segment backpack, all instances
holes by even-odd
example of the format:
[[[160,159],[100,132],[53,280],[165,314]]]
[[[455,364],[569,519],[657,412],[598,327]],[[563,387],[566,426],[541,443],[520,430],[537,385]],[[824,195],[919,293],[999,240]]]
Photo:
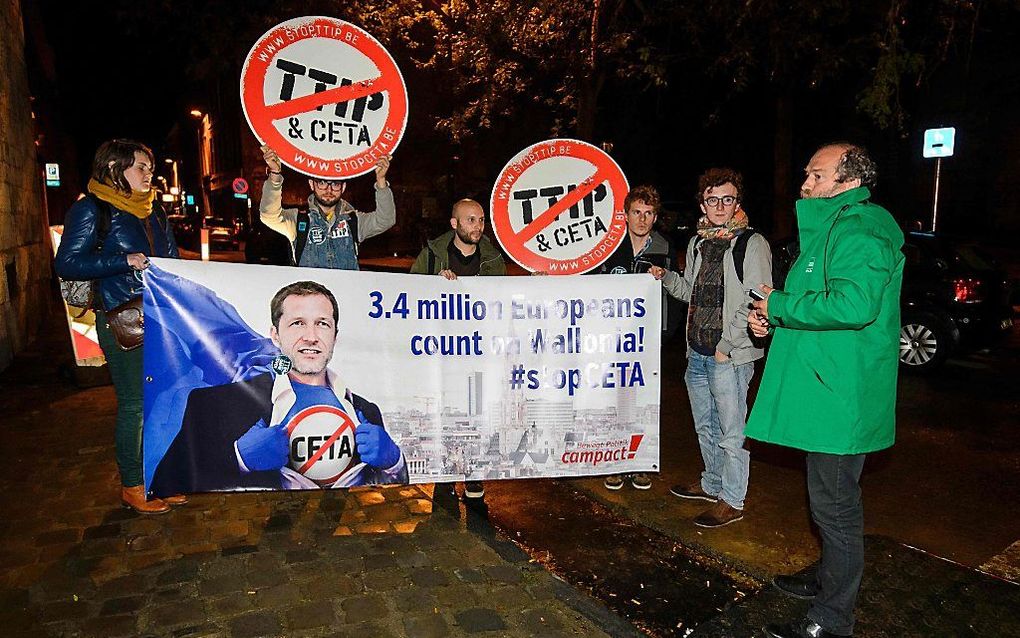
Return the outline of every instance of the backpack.
[[[72,317],[76,319],[81,317],[91,309],[95,308],[96,280],[67,280],[58,277],[61,295],[67,305],[81,309],[80,313]],[[95,205],[97,210],[96,226],[97,240],[93,253],[101,253],[111,225],[112,212],[109,204],[90,193],[86,196],[91,199]]]
[[[307,209],[301,209],[297,212],[296,223],[296,234],[292,266],[298,266],[305,247],[307,243],[307,239],[310,228],[310,215]],[[348,221],[349,231],[354,241],[355,253],[355,257],[357,257],[358,243],[358,219],[357,212],[353,211],[348,216]]]

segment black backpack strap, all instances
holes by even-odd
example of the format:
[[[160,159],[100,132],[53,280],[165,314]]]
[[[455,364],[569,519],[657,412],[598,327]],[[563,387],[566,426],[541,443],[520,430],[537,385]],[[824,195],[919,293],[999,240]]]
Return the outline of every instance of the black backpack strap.
[[[294,246],[293,265],[298,267],[304,249],[307,242],[310,224],[310,217],[307,210],[298,210],[296,218],[296,234]]]
[[[427,245],[426,248],[428,254],[427,259],[427,274],[438,274],[434,272],[436,256],[432,250],[430,245]]]
[[[743,285],[744,269],[744,264],[746,253],[747,245],[752,235],[757,234],[752,228],[748,227],[737,237],[732,250],[732,255],[737,276],[741,285]]]

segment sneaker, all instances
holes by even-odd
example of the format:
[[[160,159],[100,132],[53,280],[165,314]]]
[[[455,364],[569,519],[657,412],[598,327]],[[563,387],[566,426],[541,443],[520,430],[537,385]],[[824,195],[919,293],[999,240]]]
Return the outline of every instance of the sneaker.
[[[624,483],[624,479],[623,475],[610,475],[605,478],[604,483],[604,487],[609,490],[613,490],[614,491],[619,490],[623,487]]]
[[[635,473],[630,476],[632,487],[639,490],[647,490],[651,488],[652,482],[646,473]]]
[[[465,488],[464,492],[465,498],[484,498],[484,484],[480,481],[467,481],[465,484]]]
[[[700,527],[707,528],[721,527],[740,520],[743,518],[743,510],[739,510],[734,508],[720,498],[715,505],[698,515],[694,520],[694,524]]]
[[[717,497],[704,492],[700,480],[688,486],[679,485],[675,486],[669,490],[672,494],[680,498],[695,500],[702,500],[712,502],[717,502]]]

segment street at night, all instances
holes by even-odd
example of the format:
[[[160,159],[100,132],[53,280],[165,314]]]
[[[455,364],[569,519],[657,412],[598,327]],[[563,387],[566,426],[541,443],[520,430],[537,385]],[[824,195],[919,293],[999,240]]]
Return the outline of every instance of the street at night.
[[[1020,5],[1011,0],[819,0],[808,2],[597,0],[586,2],[253,0],[245,3],[5,1],[0,10],[0,456],[0,637],[283,637],[1020,638],[1020,47]]]

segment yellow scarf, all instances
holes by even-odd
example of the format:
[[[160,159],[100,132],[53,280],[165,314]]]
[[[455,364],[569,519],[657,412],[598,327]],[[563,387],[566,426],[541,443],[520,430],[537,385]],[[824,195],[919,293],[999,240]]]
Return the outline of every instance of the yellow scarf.
[[[127,212],[141,219],[145,219],[151,214],[156,190],[151,189],[145,192],[132,191],[130,195],[126,196],[120,191],[110,186],[91,178],[86,189],[100,199],[109,203],[116,208]]]

